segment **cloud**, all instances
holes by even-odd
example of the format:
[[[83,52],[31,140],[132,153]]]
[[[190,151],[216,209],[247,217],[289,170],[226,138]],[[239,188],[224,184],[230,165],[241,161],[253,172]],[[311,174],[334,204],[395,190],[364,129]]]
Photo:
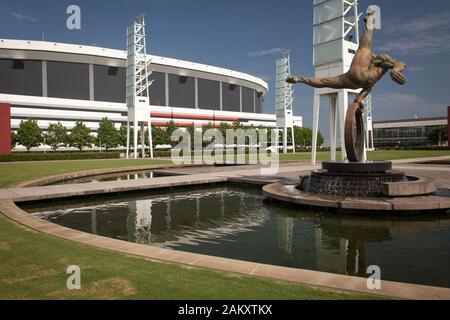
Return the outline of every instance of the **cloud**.
[[[420,55],[427,55],[450,52],[450,11],[440,13],[414,17],[400,21],[398,20],[385,23],[383,31],[387,36],[383,42],[384,42],[378,49],[382,51],[387,51],[401,54]]]
[[[373,101],[373,113],[374,111],[376,121],[383,120],[388,120],[401,118],[405,118],[409,119],[414,117],[416,115],[422,117],[443,116],[447,111],[447,105],[434,102],[428,101],[416,95],[412,94],[397,92],[387,92],[385,93],[375,94]]]
[[[269,49],[257,51],[251,52],[248,54],[250,58],[251,57],[260,57],[268,55],[281,54],[288,50],[284,48],[271,48],[273,49]]]
[[[30,15],[21,13],[20,12],[8,10],[11,15],[12,16],[16,19],[20,21],[31,22],[37,22],[38,20],[38,19]]]

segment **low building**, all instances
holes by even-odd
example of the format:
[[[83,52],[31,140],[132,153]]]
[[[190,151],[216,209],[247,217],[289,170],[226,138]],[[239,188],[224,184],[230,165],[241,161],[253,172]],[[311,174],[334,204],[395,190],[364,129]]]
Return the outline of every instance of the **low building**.
[[[414,147],[432,146],[439,143],[435,143],[429,139],[430,133],[437,128],[442,128],[442,137],[440,143],[441,145],[447,144],[448,117],[438,117],[434,118],[425,118],[415,119],[397,120],[374,122],[374,143],[376,148]]]

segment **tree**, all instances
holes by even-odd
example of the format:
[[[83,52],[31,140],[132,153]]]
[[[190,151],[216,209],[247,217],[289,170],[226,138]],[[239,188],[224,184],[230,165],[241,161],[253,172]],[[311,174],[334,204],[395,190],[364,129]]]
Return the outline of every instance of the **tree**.
[[[111,119],[104,118],[100,121],[97,133],[96,145],[100,147],[100,148],[105,147],[107,151],[111,148],[114,148],[118,146],[120,142],[120,138],[119,133]]]
[[[294,134],[296,145],[299,145],[303,147],[311,147],[312,145],[312,131],[310,128],[306,128],[294,126]],[[324,139],[322,135],[319,130],[318,134],[317,145],[319,147],[323,145],[324,141]]]
[[[178,129],[178,127],[175,123],[174,121],[171,121],[166,124],[166,132],[168,139],[169,144],[173,146],[174,146],[179,142],[173,142],[171,139],[171,137],[174,131]]]
[[[448,141],[448,127],[446,126],[441,126],[431,129],[427,136],[428,140],[434,145],[439,145],[439,146],[444,144],[444,142]]]
[[[22,120],[20,123],[19,128],[17,132],[16,138],[18,143],[26,147],[27,151],[34,147],[38,147],[43,141],[42,129],[41,131],[36,120],[30,118],[26,121]]]
[[[121,124],[120,128],[118,132],[119,140],[119,145],[123,147],[126,147],[127,143],[126,138],[127,140],[127,124]]]
[[[152,134],[153,142],[154,146],[159,145],[171,145],[170,137],[168,134],[168,130],[158,125],[152,125]]]
[[[82,151],[84,147],[90,146],[93,142],[93,138],[90,132],[90,129],[86,127],[84,123],[78,120],[75,125],[70,135],[70,145],[76,147],[81,151]]]
[[[69,137],[67,131],[67,129],[59,122],[56,124],[51,124],[49,125],[47,134],[45,136],[45,140],[46,144],[50,145],[53,150],[57,150],[60,147],[64,147],[68,145],[70,141],[69,142]]]
[[[11,149],[14,149],[17,144],[17,134],[13,131],[11,131]]]

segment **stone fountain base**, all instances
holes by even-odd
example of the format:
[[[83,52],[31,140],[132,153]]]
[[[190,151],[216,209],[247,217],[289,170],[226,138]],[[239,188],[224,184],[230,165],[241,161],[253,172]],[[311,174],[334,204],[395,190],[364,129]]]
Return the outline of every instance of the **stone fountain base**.
[[[450,209],[450,198],[435,196],[437,189],[433,180],[429,178],[406,176],[403,172],[393,171],[391,162],[383,161],[356,163],[331,161],[322,163],[322,169],[312,172],[310,176],[302,177],[300,185],[285,184],[279,183],[268,185],[263,188],[264,194],[270,198],[284,202],[306,206],[357,211],[371,211],[378,212],[382,211],[411,212],[445,211]]]
[[[408,177],[402,172],[392,171],[392,163],[387,161],[373,161],[357,163],[329,161],[323,162],[321,170],[314,171],[310,176],[301,177],[300,190],[314,194],[325,195],[359,197],[370,197],[389,196],[386,192],[388,184],[396,183],[401,184],[407,183],[411,181],[416,181],[416,184],[421,183],[419,178],[415,177]],[[436,191],[434,184],[427,182],[426,187],[416,195],[430,194]]]

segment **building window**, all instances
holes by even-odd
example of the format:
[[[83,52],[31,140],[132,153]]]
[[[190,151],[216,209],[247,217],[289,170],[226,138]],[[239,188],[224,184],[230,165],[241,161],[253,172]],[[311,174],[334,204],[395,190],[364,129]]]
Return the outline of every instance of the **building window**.
[[[223,110],[226,111],[231,111],[240,112],[240,87],[237,85],[233,84],[223,83],[222,89],[223,103]]]
[[[255,105],[254,92],[252,89],[244,87],[242,87],[242,111],[248,113],[254,113],[255,111]]]
[[[256,92],[255,99],[255,113],[259,113],[258,114],[262,113],[263,97],[263,93],[259,92]]]
[[[171,107],[191,108],[195,108],[195,79],[192,77],[182,76],[171,74],[169,74],[169,103]]]
[[[89,83],[89,64],[47,61],[48,96],[50,97],[72,99],[89,100],[90,96]]]
[[[32,60],[24,60],[0,59],[0,93],[7,94],[25,95],[34,96],[42,96],[42,61]]]
[[[165,106],[166,104],[165,78],[165,73],[157,72],[152,72],[152,73],[149,77],[149,81],[153,83],[149,86],[150,105],[161,106]]]
[[[108,66],[94,65],[94,100],[97,101],[124,103],[126,100],[126,69],[113,66]]]
[[[209,80],[203,79],[198,79],[198,106],[200,109],[211,110],[220,110],[220,82],[216,81]]]

